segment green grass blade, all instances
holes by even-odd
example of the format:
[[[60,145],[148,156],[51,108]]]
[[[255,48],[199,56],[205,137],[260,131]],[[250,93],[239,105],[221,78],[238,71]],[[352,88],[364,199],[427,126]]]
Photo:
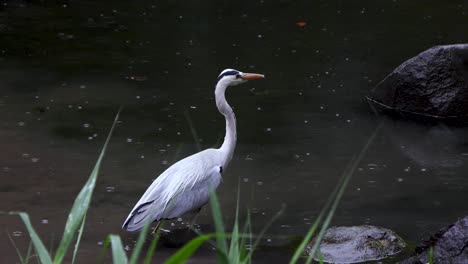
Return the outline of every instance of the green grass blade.
[[[263,228],[259,234],[256,238],[248,254],[247,255],[246,260],[249,261],[251,259],[255,249],[258,245],[266,232],[271,225],[284,213],[285,209],[285,205],[283,204],[281,208],[269,221]]]
[[[163,263],[168,264],[177,264],[184,263],[190,256],[194,254],[197,249],[205,242],[210,239],[214,237],[218,237],[218,234],[208,234],[206,235],[202,235],[195,238],[179,250],[167,260]]]
[[[431,245],[429,252],[429,264],[433,264],[434,263],[433,258],[433,248]]]
[[[92,195],[96,182],[101,163],[113,132],[117,123],[120,113],[120,109],[115,118],[107,138],[98,159],[92,172],[87,181],[76,198],[68,217],[63,236],[58,248],[54,259],[54,263],[61,263],[66,254],[71,243],[75,236],[76,232],[82,224],[85,215],[89,207]]]
[[[150,218],[145,225],[142,230],[141,230],[138,238],[129,261],[130,264],[136,264],[140,255],[142,249],[148,232],[152,223],[151,218]]]
[[[41,239],[40,239],[32,225],[28,214],[24,212],[13,212],[15,211],[6,212],[0,211],[0,214],[17,215],[19,215],[25,225],[34,247],[40,260],[42,264],[51,264],[52,260],[50,255],[43,243]]]
[[[78,236],[77,240],[75,244],[73,255],[72,262],[72,264],[74,264],[79,247],[79,246],[83,232],[86,218],[86,213],[82,221],[82,223],[78,232]]]
[[[221,211],[217,197],[215,192],[211,190],[210,195],[210,203],[214,220],[216,233],[220,234],[224,234],[225,233],[224,228],[224,226],[222,218]],[[228,252],[227,243],[225,238],[221,236],[217,236],[216,238],[218,251],[223,253],[226,256],[228,256]]]
[[[103,261],[104,255],[105,253],[109,247],[111,242],[110,241],[110,236],[109,234],[106,238],[106,239],[103,244],[103,246],[101,250],[101,253],[98,259],[97,263],[102,263]]]
[[[147,253],[144,264],[151,264],[152,257],[156,248],[156,246],[159,240],[160,236],[160,229],[159,227],[152,242],[147,252]]]
[[[113,262],[115,264],[127,264],[128,260],[122,243],[121,238],[117,235],[110,234],[110,239],[112,252]]]
[[[26,263],[20,251],[16,245],[16,244],[10,235],[9,232],[6,232],[9,239],[16,251],[17,255],[19,259],[22,264]],[[26,258],[27,260],[27,257]]]
[[[238,221],[239,209],[240,191],[240,187],[238,187],[237,192],[237,199],[236,206],[235,221],[233,229],[231,236],[230,246],[228,254],[228,258],[231,264],[232,263],[238,263],[241,259],[239,247],[239,232]]]
[[[28,246],[27,253],[25,259],[25,263],[29,263],[29,259],[31,258],[32,250],[33,249],[32,246],[32,242],[31,240]]]
[[[356,170],[359,164],[367,152],[370,146],[377,134],[380,129],[383,125],[382,121],[376,129],[375,129],[373,133],[369,138],[363,148],[360,152],[357,158],[353,158],[350,163],[350,164],[344,172],[341,178],[343,179],[340,185],[339,190],[335,197],[332,205],[330,211],[329,211],[316,240],[311,250],[307,259],[306,263],[311,263],[316,251],[320,245],[322,239],[327,229],[343,195],[349,181]]]

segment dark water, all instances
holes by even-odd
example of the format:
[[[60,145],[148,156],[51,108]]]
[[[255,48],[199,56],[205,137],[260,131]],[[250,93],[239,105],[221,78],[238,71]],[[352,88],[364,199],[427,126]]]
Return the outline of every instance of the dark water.
[[[238,121],[238,143],[235,156],[218,191],[225,219],[229,224],[234,218],[237,191],[240,185],[242,219],[249,208],[253,215],[254,230],[258,232],[285,203],[286,211],[269,229],[256,258],[258,263],[285,262],[293,252],[289,242],[304,234],[330,194],[350,159],[358,153],[378,125],[384,122],[349,185],[333,221],[334,225],[373,224],[393,229],[411,243],[416,243],[425,236],[467,214],[468,184],[467,171],[468,147],[467,128],[409,122],[376,116],[363,99],[367,92],[390,71],[404,60],[433,45],[467,42],[468,1],[261,1],[60,1],[0,1],[0,176],[0,210],[22,210],[30,213],[32,222],[48,246],[57,245],[74,198],[89,175],[117,109],[125,104],[120,123],[112,140],[95,192],[78,258],[81,263],[94,262],[107,233],[121,233],[125,244],[131,248],[137,235],[119,231],[123,220],[154,177],[175,161],[202,148],[219,145],[224,135],[224,121],[214,106],[213,92],[216,76],[224,68],[263,73],[268,79],[231,88],[227,99],[234,106]],[[1,216],[0,246],[4,263],[16,262],[17,258],[7,234],[11,235],[18,247],[25,253],[29,239],[18,217]],[[215,262],[214,253],[206,246],[194,258],[194,263]],[[199,224],[212,225],[210,210],[204,209],[198,219]],[[161,246],[156,253],[156,260],[162,260],[175,251]],[[296,22],[306,22],[303,28]]]

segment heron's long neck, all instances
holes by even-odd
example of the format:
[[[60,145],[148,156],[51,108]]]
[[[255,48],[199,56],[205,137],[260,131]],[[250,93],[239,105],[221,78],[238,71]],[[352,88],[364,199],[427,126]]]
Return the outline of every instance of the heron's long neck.
[[[226,167],[232,158],[236,143],[237,139],[236,128],[236,120],[235,115],[232,109],[228,103],[225,98],[225,93],[227,86],[224,82],[220,81],[216,86],[215,93],[216,104],[218,109],[220,113],[224,115],[226,120],[226,132],[223,144],[222,145],[219,150],[222,152],[223,158],[223,166]]]

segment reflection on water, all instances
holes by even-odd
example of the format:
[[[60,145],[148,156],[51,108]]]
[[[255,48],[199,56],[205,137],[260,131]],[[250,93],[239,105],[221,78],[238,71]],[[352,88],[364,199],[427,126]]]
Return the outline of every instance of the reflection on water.
[[[303,235],[310,226],[352,156],[360,150],[381,120],[386,121],[351,182],[332,224],[341,225],[374,224],[392,229],[407,239],[416,242],[423,236],[468,213],[466,205],[468,184],[465,174],[468,155],[467,128],[409,122],[374,116],[364,101],[364,95],[393,68],[409,57],[433,45],[466,42],[465,30],[467,7],[464,3],[381,1],[362,1],[358,4],[347,1],[324,1],[192,2],[173,1],[93,2],[79,1],[58,3],[33,3],[29,1],[0,1],[0,62],[0,174],[4,180],[0,186],[0,210],[27,210],[42,237],[54,244],[60,239],[66,217],[75,196],[89,174],[115,114],[121,104],[125,107],[102,170],[88,217],[80,258],[94,260],[107,233],[120,233],[129,251],[137,235],[121,232],[120,227],[128,212],[155,176],[179,159],[203,148],[219,145],[224,134],[224,121],[215,108],[213,97],[214,82],[219,71],[228,67],[267,74],[265,81],[231,88],[226,96],[237,114],[239,143],[232,163],[218,192],[225,217],[228,223],[234,218],[237,190],[241,188],[241,211],[251,210],[255,230],[259,230],[285,203],[287,211],[269,230],[262,244],[272,246],[256,253],[259,262],[286,260],[291,253],[290,249],[272,250],[276,246],[287,246],[294,237]],[[0,222],[13,237],[20,248],[26,248],[28,242],[22,222],[13,217],[1,217]],[[214,261],[212,252],[208,246],[197,254],[199,262]],[[197,222],[211,225],[211,213],[205,208]],[[156,255],[159,260],[175,251],[161,247]],[[11,249],[2,257],[13,262],[18,258]],[[13,248],[6,236],[2,236],[0,244],[5,249]],[[183,221],[173,223],[176,228]]]

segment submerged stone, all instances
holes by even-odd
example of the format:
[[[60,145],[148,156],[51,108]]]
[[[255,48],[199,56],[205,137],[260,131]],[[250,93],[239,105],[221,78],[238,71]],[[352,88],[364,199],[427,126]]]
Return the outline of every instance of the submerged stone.
[[[320,250],[324,262],[329,263],[357,263],[366,261],[379,260],[398,253],[405,247],[405,242],[399,236],[389,229],[366,225],[361,226],[341,227],[332,227],[327,230],[320,244]],[[310,255],[315,241],[312,241],[305,252]],[[319,260],[317,253],[314,259]]]

